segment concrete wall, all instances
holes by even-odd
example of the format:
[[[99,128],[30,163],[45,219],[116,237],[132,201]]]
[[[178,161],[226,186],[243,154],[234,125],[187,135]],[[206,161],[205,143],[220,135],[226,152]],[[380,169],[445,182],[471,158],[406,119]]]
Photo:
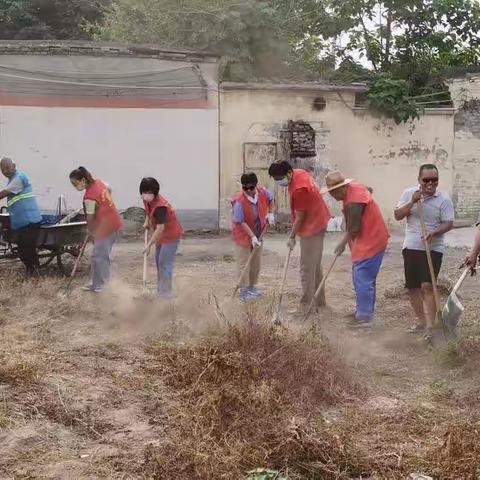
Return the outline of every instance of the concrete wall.
[[[0,151],[12,157],[20,169],[24,170],[30,177],[43,209],[54,209],[58,195],[65,194],[69,206],[76,208],[81,207],[81,195],[73,189],[67,176],[71,170],[82,165],[111,185],[117,206],[122,209],[134,206],[142,206],[137,186],[143,176],[154,176],[160,181],[162,192],[188,221],[188,228],[216,227],[217,221],[218,189],[217,134],[217,119],[215,110],[117,109],[49,108],[23,107],[1,107]]]
[[[8,105],[11,99],[2,93],[2,77],[0,77],[0,154],[11,156],[20,168],[30,176],[42,208],[47,210],[55,208],[58,195],[64,194],[71,208],[81,207],[81,195],[73,189],[68,180],[69,172],[81,164],[112,185],[115,201],[120,209],[141,205],[138,186],[142,176],[155,176],[161,184],[161,191],[173,204],[186,228],[216,228],[218,224],[218,118],[215,63],[198,66],[211,89],[198,107],[181,99],[171,108],[162,108],[155,103],[149,108],[135,108],[135,95],[127,108],[119,108],[107,93],[102,99],[95,94],[93,100],[86,95],[79,100],[91,102],[87,108],[71,106],[71,98],[53,94],[48,88],[33,100],[26,95],[20,100],[27,105]],[[145,58],[105,58],[81,56],[0,55],[0,65],[41,72],[95,74],[100,78],[106,73],[123,75],[164,71],[191,65],[187,62],[178,62]],[[149,102],[142,97],[141,103]],[[18,95],[13,100],[18,103]]]
[[[456,79],[450,82],[451,95],[454,100],[457,111],[455,115],[454,136],[454,164],[455,168],[453,197],[455,202],[457,218],[472,221],[477,219],[480,211],[480,155],[480,75],[468,74],[466,78]]]
[[[333,92],[287,90],[242,90],[228,89],[221,94],[221,165],[220,202],[221,224],[227,226],[229,221],[229,199],[238,188],[238,180],[244,169],[243,144],[269,142],[277,145],[277,159],[282,156],[282,134],[285,130],[288,120],[302,120],[309,123],[316,130],[317,158],[311,159],[318,182],[323,184],[323,177],[328,170],[339,169],[347,176],[371,186],[386,218],[391,221],[394,207],[403,189],[415,185],[419,164],[430,162],[437,164],[441,175],[441,189],[451,194],[453,175],[452,159],[453,137],[453,111],[449,110],[434,114],[429,112],[413,125],[396,125],[388,119],[374,117],[367,111],[354,108],[354,92],[344,92],[340,94]],[[326,101],[326,107],[322,112],[312,108],[313,100],[322,96]],[[333,213],[340,214],[339,205],[329,200]]]

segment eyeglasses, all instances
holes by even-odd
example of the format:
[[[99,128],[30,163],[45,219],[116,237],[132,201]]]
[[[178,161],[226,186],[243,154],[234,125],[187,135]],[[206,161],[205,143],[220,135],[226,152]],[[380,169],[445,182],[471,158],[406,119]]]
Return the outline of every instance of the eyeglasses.
[[[438,177],[434,177],[432,178],[426,178],[422,179],[422,182],[425,184],[434,183],[438,183],[439,179]]]
[[[256,185],[242,185],[242,189],[245,191],[251,191],[256,189]]]

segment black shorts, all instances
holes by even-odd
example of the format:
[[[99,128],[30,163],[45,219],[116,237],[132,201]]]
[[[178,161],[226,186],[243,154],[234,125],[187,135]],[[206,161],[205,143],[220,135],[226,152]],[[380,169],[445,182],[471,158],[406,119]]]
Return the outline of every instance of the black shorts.
[[[417,250],[404,249],[403,252],[406,287],[408,289],[414,289],[421,288],[422,283],[431,283],[431,277],[426,253],[425,251]],[[432,250],[431,255],[436,279],[438,276],[442,263],[443,254]]]

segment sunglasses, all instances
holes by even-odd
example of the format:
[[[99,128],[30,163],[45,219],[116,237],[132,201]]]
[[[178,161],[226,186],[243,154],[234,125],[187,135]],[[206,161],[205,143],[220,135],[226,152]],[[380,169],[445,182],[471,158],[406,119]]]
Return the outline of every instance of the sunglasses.
[[[256,185],[242,185],[242,189],[245,191],[251,191],[256,189]]]
[[[422,182],[425,184],[434,183],[438,183],[439,179],[438,177],[434,177],[432,178],[426,178],[422,179]]]

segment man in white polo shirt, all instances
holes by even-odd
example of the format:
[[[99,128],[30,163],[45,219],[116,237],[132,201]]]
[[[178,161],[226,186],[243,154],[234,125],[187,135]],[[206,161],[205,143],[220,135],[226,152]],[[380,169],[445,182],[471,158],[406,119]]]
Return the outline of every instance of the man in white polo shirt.
[[[453,228],[454,208],[451,199],[444,193],[437,191],[439,179],[439,173],[437,167],[431,164],[425,164],[420,167],[419,176],[419,186],[413,187],[404,191],[394,212],[395,219],[399,221],[405,218],[407,219],[405,240],[403,246],[403,251],[406,285],[409,292],[410,301],[417,318],[417,322],[409,331],[413,333],[425,333],[430,336],[435,317],[436,310],[431,280],[422,232],[417,203],[421,200],[423,204],[427,234],[426,240],[429,242],[436,279],[440,270],[445,249],[444,240],[444,234]]]

